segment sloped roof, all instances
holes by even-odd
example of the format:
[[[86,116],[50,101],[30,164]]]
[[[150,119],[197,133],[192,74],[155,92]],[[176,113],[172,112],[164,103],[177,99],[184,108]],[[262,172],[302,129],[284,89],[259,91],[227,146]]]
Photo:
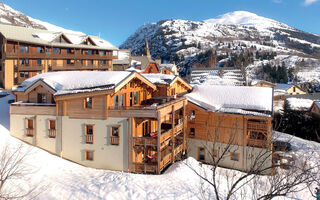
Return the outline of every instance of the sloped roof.
[[[174,75],[162,74],[158,73],[156,74],[142,74],[142,76],[143,76],[151,82],[155,84],[167,84],[167,85],[171,84],[171,82],[177,77]]]
[[[293,86],[292,84],[278,84],[273,88],[276,90],[285,90],[285,91],[289,89],[289,88]]]
[[[93,91],[105,89],[111,89],[113,88],[133,73],[130,72],[122,71],[65,71],[63,72],[50,72],[37,75],[22,82],[22,84],[16,88],[13,89],[13,91],[25,91],[34,84],[39,81],[42,81],[52,88],[52,89],[56,91],[55,95],[60,95],[64,94],[77,93],[81,91]]]
[[[155,61],[150,58],[146,56],[133,56],[131,57],[132,59],[133,60],[141,62],[141,70],[142,70],[144,71],[147,67],[149,63],[155,63]]]
[[[268,84],[273,86],[277,85],[268,81],[262,80],[254,80],[251,82],[251,86],[252,84],[253,86],[260,83]]]
[[[131,50],[129,49],[120,49],[118,53],[118,59],[114,59],[113,62],[114,65],[130,65]]]
[[[258,113],[266,111],[272,112],[272,88],[262,87],[233,86],[227,86],[205,85],[199,85],[194,87],[192,92],[187,95],[188,100],[204,108],[214,112],[222,112],[235,113],[265,116],[266,114]]]
[[[109,42],[103,39],[99,39],[98,37],[94,36],[89,36],[96,44],[98,46],[89,45],[85,45],[81,44],[84,38],[88,37],[88,35],[58,32],[24,27],[10,25],[0,24],[0,32],[6,39],[29,43],[39,44],[44,45],[59,47],[84,48],[96,49],[111,50],[118,50],[118,48],[113,45]],[[52,40],[62,34],[73,44],[67,43],[60,43],[52,42]]]

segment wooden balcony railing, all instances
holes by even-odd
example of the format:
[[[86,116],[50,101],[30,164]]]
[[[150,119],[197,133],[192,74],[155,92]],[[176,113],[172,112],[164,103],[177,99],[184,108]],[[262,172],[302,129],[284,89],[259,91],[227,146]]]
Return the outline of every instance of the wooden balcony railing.
[[[167,140],[171,137],[172,133],[172,129],[169,130],[161,134],[160,139],[161,143]]]
[[[133,163],[134,167],[134,172],[137,173],[143,173],[148,174],[146,173],[155,174],[157,171],[157,164],[155,163]]]
[[[267,130],[267,125],[266,123],[254,122],[248,122],[247,125],[247,129],[250,130]]]
[[[182,131],[183,127],[183,123],[179,123],[181,124],[176,125],[174,129],[174,133],[180,133],[178,132]]]
[[[114,56],[109,54],[110,55],[88,54],[83,54],[77,53],[73,54],[63,53],[54,53],[50,52],[42,53],[30,53],[32,52],[25,53],[20,53],[19,51],[17,52],[7,52],[6,55],[7,58],[20,58],[39,59],[46,59],[44,58],[51,59],[86,59],[105,60],[116,59],[118,58]]]
[[[26,136],[33,137],[34,133],[34,129],[32,128],[27,128],[26,131]]]
[[[156,146],[157,144],[157,138],[149,137],[133,137],[133,145],[136,146],[145,146],[143,145],[152,146]]]
[[[247,146],[256,147],[260,147],[262,148],[267,146],[268,145],[268,141],[264,140],[254,139],[249,139],[251,138],[247,139]]]
[[[93,144],[93,135],[92,134],[88,134],[86,135],[85,136],[85,140],[87,144]]]
[[[174,156],[175,156],[181,152],[182,152],[183,148],[183,145],[181,144],[177,146],[174,151]]]
[[[120,143],[120,138],[117,136],[112,136],[111,135],[110,140],[111,145],[119,145]]]
[[[50,129],[49,128],[48,133],[49,138],[55,138],[56,136],[56,129]]]
[[[170,153],[165,156],[164,157],[161,161],[160,164],[160,171],[164,169],[168,164],[170,164],[172,158],[172,154]]]

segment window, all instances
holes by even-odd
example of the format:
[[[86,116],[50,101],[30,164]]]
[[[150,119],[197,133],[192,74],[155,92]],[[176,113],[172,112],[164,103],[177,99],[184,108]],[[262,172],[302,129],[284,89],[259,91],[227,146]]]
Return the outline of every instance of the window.
[[[124,95],[122,94],[117,96],[120,96],[118,97],[119,99],[119,107],[122,106],[120,107],[124,106]]]
[[[85,142],[88,144],[93,144],[94,136],[93,125],[85,125]]]
[[[296,92],[296,88],[294,86],[293,88],[293,92]]]
[[[43,53],[44,52],[44,48],[42,47],[37,47],[37,53]]]
[[[73,54],[73,53],[72,49],[66,49],[68,55],[69,54]]]
[[[67,59],[66,61],[67,65],[74,65],[75,62],[73,61],[75,60]]]
[[[38,93],[38,96],[37,103],[46,103],[46,94],[42,93]]]
[[[20,45],[20,53],[28,53],[29,51],[29,50],[28,46],[26,46]]]
[[[85,160],[92,161],[94,160],[94,151],[88,150],[86,150],[85,153]]]
[[[198,160],[201,161],[205,161],[205,149],[203,147],[199,147],[198,152]]]
[[[254,131],[250,131],[250,139],[259,140],[267,140],[267,134],[263,132]]]
[[[118,95],[114,96],[114,107],[117,108],[115,107],[120,107],[124,106],[124,95],[122,94],[120,95]]]
[[[61,52],[60,48],[53,48],[53,53],[58,54],[62,53]]]
[[[106,65],[106,60],[101,60],[101,65]]]
[[[41,59],[37,59],[37,65],[40,66],[41,66]]]
[[[217,149],[213,149],[212,152],[212,156],[216,158],[218,157],[218,150]]]
[[[93,54],[93,50],[87,50],[86,54],[91,55]]]
[[[33,119],[27,119],[26,122],[26,135],[32,137],[33,137],[33,132],[34,128],[33,130],[34,125],[33,124]]]
[[[239,161],[239,153],[231,152],[230,153],[230,159],[234,161]]]
[[[106,51],[105,50],[101,50],[103,51],[100,51],[100,55],[106,55]]]
[[[93,108],[93,102],[92,97],[89,97],[85,98],[85,100],[84,107],[87,108],[91,108],[89,109]]]
[[[189,116],[190,120],[194,121],[195,117],[195,111],[194,110],[190,110],[189,112]]]
[[[175,88],[172,88],[171,90],[171,94],[172,96],[175,95]]]
[[[29,78],[29,72],[25,72],[24,74],[25,78]]]
[[[189,136],[190,135],[191,136],[195,136],[195,128],[190,128]]]
[[[144,137],[149,136],[149,130],[148,132],[149,126],[148,125],[148,121],[147,121],[143,123],[142,124],[142,132]]]
[[[48,123],[48,134],[49,138],[55,138],[56,136],[56,121],[54,120],[49,120]]]
[[[20,72],[20,77],[24,77],[24,72]]]
[[[20,65],[29,65],[29,59],[25,58],[21,58],[23,59],[20,59]]]
[[[134,105],[138,104],[139,102],[139,92],[134,92]]]
[[[120,139],[120,135],[119,130],[120,132],[120,126],[116,125],[118,126],[112,126],[111,129],[111,139],[110,141],[111,145],[119,145]]]
[[[93,65],[94,64],[94,60],[90,60],[90,64]]]

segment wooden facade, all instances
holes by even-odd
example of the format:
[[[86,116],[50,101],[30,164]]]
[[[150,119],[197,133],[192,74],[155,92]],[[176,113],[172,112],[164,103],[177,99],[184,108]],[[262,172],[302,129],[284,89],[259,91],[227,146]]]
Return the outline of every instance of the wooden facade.
[[[218,144],[224,144],[236,146],[238,150],[243,149],[243,150],[238,152],[246,153],[246,147],[252,147],[272,151],[272,118],[268,117],[226,113],[218,113],[209,111],[191,102],[188,102],[186,112],[188,118],[187,129],[187,138],[202,141],[203,145],[207,141]],[[233,164],[236,168],[245,171],[244,163],[246,163],[246,160],[241,160],[238,165],[234,162]],[[219,151],[213,149],[211,155],[222,156],[215,153],[213,151],[219,152]],[[201,161],[201,155],[199,154],[200,150],[198,150],[198,155],[197,159]],[[233,157],[237,156],[230,155],[230,160],[235,161]],[[241,159],[245,159],[246,155],[241,155]],[[209,147],[203,146],[205,149]],[[225,166],[222,163],[221,166]]]
[[[111,118],[126,118],[128,121],[128,129],[123,132],[117,132],[117,135],[110,135],[110,143],[118,146],[120,138],[128,138],[128,171],[138,173],[147,173],[160,174],[168,165],[172,163],[180,157],[185,149],[186,128],[187,124],[185,113],[187,102],[185,97],[174,98],[166,93],[154,95],[158,87],[149,82],[140,75],[136,73],[132,73],[115,88],[103,91],[89,92],[54,96],[54,91],[41,80],[36,82],[24,91],[18,91],[14,92],[17,103],[11,105],[10,110],[10,115],[50,115],[64,117],[68,117],[68,119],[88,119],[107,120]],[[85,124],[85,143],[95,145],[94,141],[95,133],[99,131],[94,124]],[[176,81],[171,86],[167,86],[169,91],[176,87],[175,94],[183,93],[192,87],[181,81]],[[158,106],[152,106],[156,101]],[[116,124],[111,127],[118,127]],[[87,131],[89,126],[91,131]],[[52,135],[57,135],[55,131]],[[96,155],[94,159],[99,159]],[[161,103],[158,99],[162,99]],[[123,135],[129,135],[125,137]]]
[[[72,45],[66,38],[60,38],[60,40],[53,40],[52,44],[50,45],[39,44],[31,42],[12,40],[6,38],[0,33],[1,56],[0,73],[0,86],[6,89],[11,90],[12,87],[21,84],[23,81],[40,73],[55,71],[95,70],[100,71],[112,70],[112,60],[118,58],[118,56],[114,55],[112,50],[105,48],[98,48],[93,43],[78,45]],[[90,37],[88,37],[86,41],[91,41]],[[59,36],[63,37],[63,34]]]

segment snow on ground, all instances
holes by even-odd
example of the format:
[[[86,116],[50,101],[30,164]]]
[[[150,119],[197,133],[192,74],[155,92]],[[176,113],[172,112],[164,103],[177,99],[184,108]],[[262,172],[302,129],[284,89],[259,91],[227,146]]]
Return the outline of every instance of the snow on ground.
[[[291,109],[296,110],[307,111],[311,106],[313,102],[313,100],[308,99],[304,99],[291,97],[286,99],[288,102]]]
[[[209,177],[211,172],[210,167],[206,165],[200,165],[194,158],[189,158],[183,162],[178,162],[173,165],[162,175],[141,175],[115,171],[94,169],[82,166],[60,158],[38,148],[33,147],[18,140],[9,135],[9,107],[7,101],[13,97],[11,96],[0,98],[0,152],[6,143],[11,148],[15,148],[22,144],[25,151],[30,151],[30,155],[26,159],[25,164],[34,170],[28,177],[30,180],[26,186],[39,186],[39,190],[43,191],[35,199],[51,199],[49,200],[61,199],[123,199],[203,199],[202,189],[205,188],[205,193],[211,199],[213,199],[213,191],[208,185],[201,182],[199,177],[191,170],[189,166],[199,172],[205,172]],[[310,155],[312,152],[314,163],[318,162],[319,158],[320,144],[314,142],[310,142],[281,133],[276,132],[275,137],[285,140],[290,140],[294,149],[293,153],[297,156]],[[225,173],[235,173],[238,177],[242,172],[220,168],[218,171],[221,177],[219,188],[225,194],[227,181],[225,177]],[[312,199],[310,192],[305,189],[296,195],[292,195],[282,199]],[[261,188],[261,192],[265,189],[263,181],[253,187]],[[247,185],[244,189],[250,191],[252,185]],[[12,185],[8,186],[12,189]]]

